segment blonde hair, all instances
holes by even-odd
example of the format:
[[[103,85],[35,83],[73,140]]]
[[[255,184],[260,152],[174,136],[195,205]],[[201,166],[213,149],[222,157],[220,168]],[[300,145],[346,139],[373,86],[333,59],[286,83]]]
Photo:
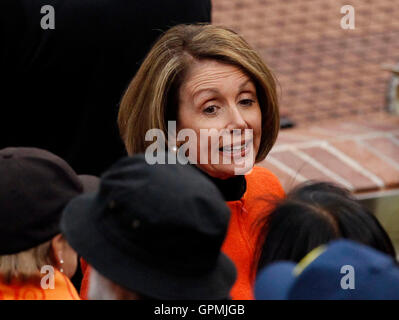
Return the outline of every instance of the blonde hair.
[[[119,111],[118,122],[120,133],[129,154],[143,153],[151,142],[145,142],[145,135],[148,130],[156,128],[162,130],[167,138],[167,120],[177,120],[178,92],[193,59],[211,59],[238,67],[254,81],[262,114],[262,133],[259,151],[256,157],[257,162],[264,159],[276,140],[279,128],[279,112],[275,78],[258,54],[254,51],[242,37],[227,28],[210,25],[179,25],[170,29],[156,42],[128,87],[122,99]]]
[[[45,265],[53,265],[53,259],[51,253],[51,240],[34,248],[11,255],[4,255],[0,256],[0,277],[3,282],[8,283],[15,280],[22,282],[39,280],[41,276],[41,268]]]

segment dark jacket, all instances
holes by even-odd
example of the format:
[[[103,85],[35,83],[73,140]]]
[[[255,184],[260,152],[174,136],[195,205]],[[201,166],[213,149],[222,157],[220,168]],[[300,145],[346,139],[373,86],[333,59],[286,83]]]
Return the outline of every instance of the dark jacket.
[[[0,148],[11,146],[33,146],[49,150],[64,159],[79,173],[99,175],[126,152],[119,136],[117,125],[118,105],[122,95],[147,52],[160,34],[171,26],[182,23],[210,22],[211,4],[210,0],[30,0],[1,0],[0,5],[0,102]],[[55,29],[42,30],[40,22],[44,15],[39,11],[43,5],[52,5],[55,10]]]

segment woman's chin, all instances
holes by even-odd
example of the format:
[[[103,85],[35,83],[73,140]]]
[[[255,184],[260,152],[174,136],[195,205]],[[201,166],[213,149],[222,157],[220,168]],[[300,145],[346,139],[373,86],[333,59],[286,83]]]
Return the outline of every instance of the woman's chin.
[[[206,172],[209,175],[215,178],[222,179],[226,179],[239,175],[243,175],[249,172],[253,167],[253,162],[250,166],[250,164],[224,164],[204,165],[198,164],[197,166],[202,170]]]

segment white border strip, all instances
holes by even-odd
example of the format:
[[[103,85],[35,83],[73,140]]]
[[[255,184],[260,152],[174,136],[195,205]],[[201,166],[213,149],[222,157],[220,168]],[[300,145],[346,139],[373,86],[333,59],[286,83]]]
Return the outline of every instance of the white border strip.
[[[394,135],[399,134],[399,130],[392,130],[394,131],[387,132],[377,131],[369,133],[365,133],[356,135],[349,135],[337,136],[333,138],[317,138],[309,139],[309,141],[301,142],[287,142],[278,144],[273,147],[270,153],[286,151],[290,151],[293,147],[302,149],[307,148],[318,146],[326,142],[348,140],[357,141],[380,138],[387,138],[393,141],[399,141]]]
[[[325,175],[337,182],[343,185],[350,190],[354,190],[355,189],[353,185],[348,181],[332,171],[310,156],[304,152],[297,149],[292,149],[291,151],[300,158],[316,168],[320,171]]]
[[[296,180],[293,181],[297,180],[300,182],[304,182],[308,180],[303,176],[302,175],[283,163],[270,155],[269,154],[265,160],[269,162],[280,170],[286,173],[290,176]]]
[[[371,192],[364,193],[360,193],[354,194],[355,198],[358,200],[373,200],[373,199],[377,200],[378,198],[397,197],[399,201],[399,189],[393,189],[391,190],[386,190]]]
[[[399,146],[399,139],[397,138],[393,135],[392,134],[390,138],[389,138],[395,145]]]
[[[382,179],[381,179],[377,176],[363,167],[357,162],[333,146],[327,143],[325,143],[320,147],[335,156],[344,163],[376,184],[378,187],[383,188],[385,187],[385,184]]]
[[[393,160],[389,157],[383,154],[377,149],[368,144],[364,141],[358,141],[358,143],[365,147],[367,149],[374,154],[384,161],[395,167],[395,169],[399,170],[399,164],[395,161]]]

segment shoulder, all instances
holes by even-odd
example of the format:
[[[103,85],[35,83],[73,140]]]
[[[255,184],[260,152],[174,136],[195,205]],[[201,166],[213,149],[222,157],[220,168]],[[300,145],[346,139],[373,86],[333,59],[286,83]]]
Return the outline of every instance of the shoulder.
[[[258,166],[254,166],[254,168],[245,176],[247,181],[247,191],[252,195],[256,195],[265,194],[272,195],[275,197],[283,197],[285,193],[278,178],[270,171],[263,167]]]

